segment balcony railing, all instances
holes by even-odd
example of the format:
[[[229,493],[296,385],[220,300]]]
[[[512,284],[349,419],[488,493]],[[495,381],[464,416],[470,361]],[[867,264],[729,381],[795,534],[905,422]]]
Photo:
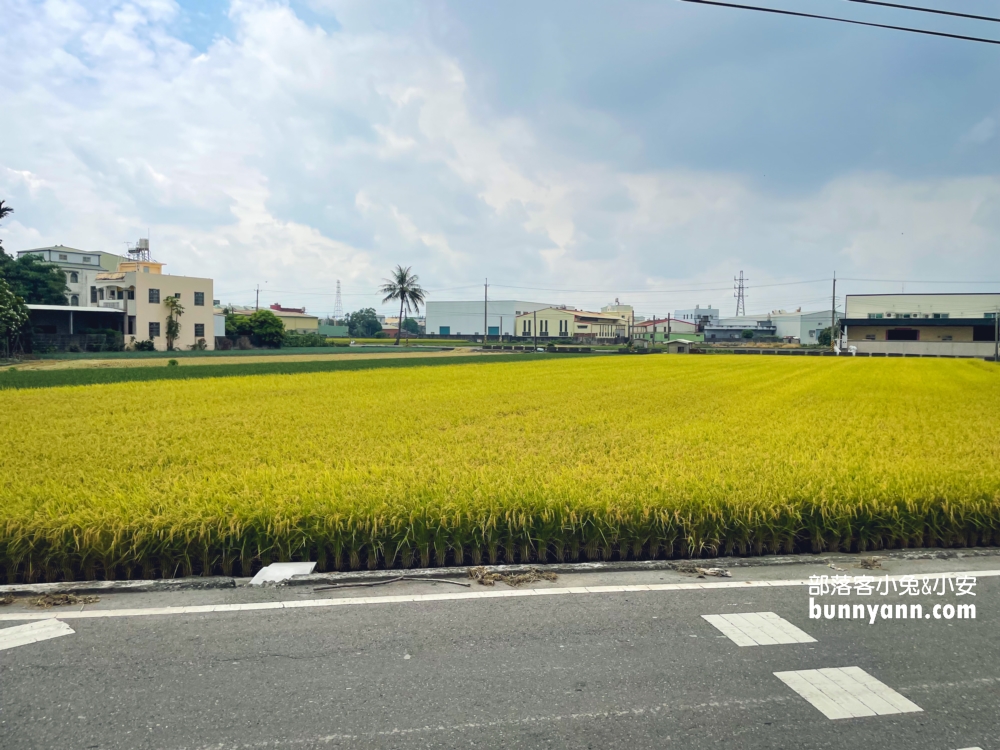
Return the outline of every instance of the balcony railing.
[[[124,311],[126,300],[101,300],[99,303],[99,307],[115,309]]]

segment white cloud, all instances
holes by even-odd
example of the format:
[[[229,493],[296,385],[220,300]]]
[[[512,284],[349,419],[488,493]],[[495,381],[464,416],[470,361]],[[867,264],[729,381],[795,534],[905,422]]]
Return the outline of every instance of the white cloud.
[[[369,292],[395,263],[411,264],[433,290],[487,277],[515,286],[635,290],[700,284],[707,291],[668,295],[634,294],[639,303],[666,309],[728,298],[711,285],[743,268],[758,284],[841,273],[862,276],[1000,273],[992,246],[1000,223],[1000,181],[995,176],[905,180],[885,173],[852,172],[802,194],[768,192],[742,174],[686,169],[641,169],[547,152],[533,123],[526,115],[494,115],[478,101],[459,62],[433,42],[417,9],[391,21],[368,3],[321,3],[341,24],[335,32],[308,25],[280,2],[236,0],[229,13],[234,32],[199,52],[172,33],[180,12],[174,2],[17,3],[1,36],[12,68],[0,83],[5,105],[5,134],[0,144],[0,192],[18,211],[0,232],[9,251],[50,242],[113,251],[151,229],[154,252],[175,273],[212,275],[222,295],[243,302],[258,282],[283,291],[281,301],[329,311],[333,299],[305,294],[343,281],[347,293]],[[559,292],[562,302],[593,307],[612,293]],[[972,139],[992,139],[996,123],[974,127]],[[762,306],[796,292],[755,292]],[[507,290],[512,294],[553,298],[557,293]],[[348,298],[347,307],[376,302],[371,298]],[[804,289],[798,299],[809,300],[818,293]]]

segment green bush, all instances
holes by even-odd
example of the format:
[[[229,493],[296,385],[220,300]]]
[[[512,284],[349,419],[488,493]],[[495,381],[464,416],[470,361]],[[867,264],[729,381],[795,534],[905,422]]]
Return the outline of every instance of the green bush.
[[[311,333],[307,334],[302,334],[291,332],[285,333],[284,345],[290,347],[322,347],[333,346],[325,336]]]

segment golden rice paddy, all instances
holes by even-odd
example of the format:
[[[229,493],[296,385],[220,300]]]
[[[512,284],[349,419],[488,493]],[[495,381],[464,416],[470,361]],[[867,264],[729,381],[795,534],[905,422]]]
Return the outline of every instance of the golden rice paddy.
[[[610,355],[540,361],[154,382],[0,391],[0,573],[8,581],[251,573],[271,561],[317,559],[320,569],[766,553],[1000,543],[1000,367],[980,361]]]

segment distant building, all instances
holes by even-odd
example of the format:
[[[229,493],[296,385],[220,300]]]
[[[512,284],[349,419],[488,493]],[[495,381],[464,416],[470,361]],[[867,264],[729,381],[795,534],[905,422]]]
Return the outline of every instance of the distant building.
[[[680,320],[694,323],[699,326],[699,330],[708,325],[714,325],[718,323],[720,316],[719,310],[709,306],[705,308],[696,305],[694,309],[675,310],[672,318]]]
[[[751,318],[737,317],[739,318],[720,319],[717,324],[705,326],[703,331],[705,343],[720,342],[730,342],[772,340],[777,339],[777,325],[765,319],[761,320]],[[744,332],[749,330],[752,334],[749,338],[744,336]]]
[[[331,338],[344,338],[349,336],[349,328],[345,325],[319,324],[317,330],[317,334]]]
[[[82,307],[99,306],[99,301],[96,297],[91,301],[90,289],[98,287],[94,283],[94,278],[98,273],[117,270],[118,264],[127,259],[121,256],[101,251],[86,251],[60,245],[19,251],[17,257],[34,255],[47,262],[59,266],[66,276],[67,291],[66,296],[68,305]]]
[[[659,343],[681,339],[691,342],[695,342],[704,340],[704,335],[698,332],[698,326],[692,321],[684,321],[671,318],[650,320],[635,324],[632,330],[633,339],[642,340],[652,340]]]
[[[616,297],[614,304],[606,305],[601,308],[601,313],[612,315],[616,315],[633,323],[645,322],[645,317],[635,315],[633,306],[620,303]]]
[[[425,311],[425,325],[427,334],[444,336],[451,335],[480,336],[485,331],[488,336],[514,335],[515,318],[523,313],[552,307],[548,304],[513,300],[489,300],[486,304],[484,321],[484,301],[427,301]]]
[[[272,304],[267,310],[276,316],[282,323],[286,331],[305,334],[318,332],[319,324],[319,317],[305,313],[305,308],[286,308],[278,304]],[[234,315],[252,316],[258,309],[253,306],[235,306],[230,306]]]
[[[180,318],[180,332],[174,344],[177,349],[190,348],[203,340],[206,349],[213,349],[216,326],[212,308],[213,279],[162,274],[164,264],[150,259],[148,240],[140,240],[127,257],[96,251],[84,251],[59,245],[18,252],[18,256],[34,254],[58,266],[68,276],[67,306],[30,305],[32,328],[42,336],[54,336],[49,343],[60,349],[75,342],[64,337],[82,335],[86,329],[112,329],[123,333],[126,345],[132,339],[153,341],[157,349],[166,350],[167,310],[163,303],[164,298],[175,296],[181,299],[184,311]]]
[[[855,346],[859,352],[894,354],[930,354],[952,356],[993,357],[996,345],[996,320],[1000,310],[1000,293],[954,293],[950,294],[899,294],[847,295],[841,329],[847,346]]]
[[[516,336],[523,338],[556,339],[572,339],[579,342],[598,343],[612,343],[627,340],[630,321],[621,315],[574,310],[563,307],[549,307],[536,311],[524,312],[516,318]]]

